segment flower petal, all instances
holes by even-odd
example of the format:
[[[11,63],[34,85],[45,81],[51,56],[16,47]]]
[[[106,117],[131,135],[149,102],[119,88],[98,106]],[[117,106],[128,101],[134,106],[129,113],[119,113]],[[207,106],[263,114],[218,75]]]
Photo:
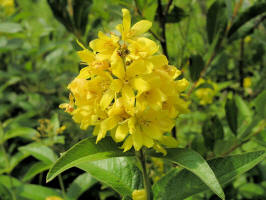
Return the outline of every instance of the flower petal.
[[[131,29],[132,36],[135,37],[140,35],[148,31],[151,27],[152,26],[152,22],[147,20],[142,20],[133,25],[133,27]]]

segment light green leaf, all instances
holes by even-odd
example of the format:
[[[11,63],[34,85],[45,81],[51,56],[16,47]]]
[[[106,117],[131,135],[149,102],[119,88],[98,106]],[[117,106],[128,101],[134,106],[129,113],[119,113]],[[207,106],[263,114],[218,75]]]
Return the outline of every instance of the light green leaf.
[[[51,166],[51,164],[49,164],[42,162],[36,162],[38,163],[34,163],[29,169],[24,176],[22,180],[24,181],[28,181],[32,179],[33,177],[42,172],[49,169]]]
[[[180,200],[195,194],[208,190],[208,188],[199,178],[189,171],[185,170],[181,171],[177,169],[173,169],[163,177],[156,183],[154,184],[153,189],[154,195],[154,199],[159,200]],[[260,162],[265,159],[266,154],[265,151],[258,151],[238,155],[230,156],[223,158],[219,158],[208,161],[209,166],[210,166],[221,184],[223,185],[229,182],[239,175],[244,173],[252,168]]]
[[[139,189],[142,185],[142,174],[138,168],[134,163],[135,160],[124,157],[119,157],[117,158],[112,158],[91,162],[84,162],[77,165],[77,167],[91,174],[95,178],[111,187],[119,193],[124,197],[131,197],[132,193],[134,189]]]
[[[18,149],[22,152],[28,153],[37,159],[42,161],[48,164],[54,163],[57,158],[56,154],[53,151],[53,150],[48,147],[43,145],[39,143],[31,143],[31,144],[21,147]]]
[[[36,130],[28,127],[17,127],[8,131],[4,134],[4,141],[6,141],[12,138],[17,137],[22,137],[31,138],[37,135],[39,133]]]
[[[13,189],[16,193],[16,196],[20,197],[20,199],[35,200],[44,200],[48,197],[51,196],[55,196],[62,197],[61,193],[57,190],[50,188],[33,184],[27,184],[23,183],[18,180],[14,178],[11,178],[12,180],[13,187],[15,187],[15,190]],[[9,190],[10,188],[11,190],[12,186],[10,182],[10,177],[2,175],[1,177],[0,175],[0,183],[4,184]]]
[[[134,156],[134,153],[129,151],[124,153],[119,147],[111,138],[107,137],[99,142],[98,144],[95,143],[96,139],[94,138],[88,138],[81,141],[75,145],[63,154],[56,162],[52,167],[48,173],[47,176],[47,181],[51,181],[54,178],[59,174],[66,170],[79,164],[83,162],[86,162],[100,160],[113,157],[130,156]]]
[[[22,27],[21,25],[17,23],[6,22],[4,23],[0,23],[0,33],[16,33],[22,31]]]
[[[74,200],[78,199],[80,195],[91,187],[96,183],[97,183],[97,180],[92,177],[89,173],[85,173],[80,175],[72,182],[67,190],[67,197],[72,200],[72,199]]]
[[[266,91],[264,90],[263,92],[258,95],[254,101],[254,105],[257,113],[258,115],[264,118],[266,118],[266,108],[265,104],[266,100]]]
[[[167,151],[167,155],[165,156],[160,156],[160,154],[152,154],[152,156],[159,157],[170,161],[183,167],[194,174],[203,182],[216,194],[222,199],[225,199],[225,196],[221,186],[216,177],[214,173],[208,164],[202,157],[200,154],[192,150],[188,149],[168,149]],[[186,192],[186,190],[182,189],[182,191],[176,189],[179,188],[183,188],[181,186],[177,186],[171,193],[175,193],[174,197],[175,196],[177,196],[183,192]],[[155,199],[159,200],[160,194],[159,194],[155,192]],[[168,190],[168,184],[166,188],[165,186],[165,191]],[[178,198],[173,198],[173,196],[172,199],[180,199]],[[171,198],[166,199],[168,200],[171,199]],[[179,198],[182,199],[184,198]]]

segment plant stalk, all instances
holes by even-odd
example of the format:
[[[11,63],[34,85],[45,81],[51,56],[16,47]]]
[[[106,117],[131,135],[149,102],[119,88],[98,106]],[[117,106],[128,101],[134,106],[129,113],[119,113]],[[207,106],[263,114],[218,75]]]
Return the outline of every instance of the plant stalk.
[[[143,151],[143,150],[142,148],[139,152],[135,152],[137,153],[137,157],[140,162],[142,170],[144,184],[144,188],[146,192],[147,200],[152,200],[151,186],[148,175],[146,165],[146,160],[145,155]]]
[[[66,199],[66,196],[65,189],[62,177],[61,173],[59,176],[58,174],[58,178],[60,186],[60,187],[62,191],[63,198]]]

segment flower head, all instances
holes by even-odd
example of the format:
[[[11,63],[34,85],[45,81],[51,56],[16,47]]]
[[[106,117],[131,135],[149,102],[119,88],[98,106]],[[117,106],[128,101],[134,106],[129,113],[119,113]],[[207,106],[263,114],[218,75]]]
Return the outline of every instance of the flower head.
[[[158,45],[153,41],[142,36],[151,26],[151,22],[144,20],[138,22],[131,27],[131,18],[128,9],[122,9],[123,17],[123,22],[117,27],[121,35],[99,33],[98,38],[90,42],[90,47],[92,51],[82,46],[83,50],[78,52],[82,63],[86,65],[80,72],[78,76],[68,85],[68,89],[71,91],[69,103],[65,103],[59,106],[71,114],[75,122],[79,123],[82,129],[86,129],[90,126],[95,126],[93,133],[97,138],[97,143],[109,133],[115,142],[123,142],[122,148],[126,151],[133,147],[138,151],[144,146],[148,148],[153,148],[165,154],[166,154],[165,146],[171,148],[177,146],[177,141],[172,137],[166,134],[173,128],[177,116],[188,111],[188,104],[183,97],[182,93],[188,85],[188,81],[184,78],[180,79],[179,77],[181,73],[177,68],[168,64],[167,58],[163,55],[158,53]]]
[[[195,93],[199,100],[200,100],[200,104],[203,105],[211,104],[215,95],[216,95],[217,91],[217,84],[209,80],[207,80],[207,81],[201,78],[196,85],[200,87],[201,85],[205,84],[210,87],[202,88],[198,88]]]

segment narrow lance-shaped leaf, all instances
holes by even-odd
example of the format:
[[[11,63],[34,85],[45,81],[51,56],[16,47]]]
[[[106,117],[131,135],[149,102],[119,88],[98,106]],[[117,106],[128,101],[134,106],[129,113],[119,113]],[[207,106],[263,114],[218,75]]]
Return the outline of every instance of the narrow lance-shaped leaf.
[[[135,154],[131,151],[127,152],[124,153],[114,141],[109,137],[107,137],[99,142],[97,145],[95,142],[96,138],[88,138],[81,141],[75,145],[63,154],[55,163],[50,170],[47,175],[47,181],[50,181],[57,176],[57,175],[70,168],[76,166],[81,163],[86,162],[100,160],[113,157],[129,156],[133,156]]]
[[[187,170],[183,170],[173,169],[169,172],[156,183],[154,184],[153,189],[154,195],[154,199],[159,200],[182,200],[192,195],[208,190],[208,187],[195,175]],[[264,159],[266,155],[265,151],[260,151],[256,152],[253,152],[221,158],[215,159],[208,161],[209,166],[211,167],[219,181],[223,185],[229,182],[239,175],[244,173],[252,168]]]
[[[192,150],[188,149],[169,149],[167,150],[167,154],[166,156],[162,156],[159,154],[151,154],[152,156],[159,157],[163,158],[181,166],[188,170],[194,174],[198,177],[216,194],[222,199],[226,199],[222,188],[214,173],[208,164],[202,157],[200,154]],[[176,191],[177,194],[180,191]]]
[[[230,128],[235,135],[237,134],[237,130],[238,126],[237,124],[238,118],[237,120],[238,116],[238,109],[236,105],[235,100],[234,98],[230,99],[227,99],[225,106],[226,118]]]
[[[51,164],[49,164],[42,162],[39,162],[35,163],[30,167],[26,173],[23,178],[23,181],[28,181],[38,174],[44,171],[49,169],[51,166]]]
[[[200,76],[201,71],[204,69],[204,64],[205,66],[203,58],[199,55],[194,55],[192,56],[191,56],[190,60],[190,64],[189,68],[190,72],[190,76],[191,78],[194,82],[198,80]]]
[[[49,164],[53,163],[56,159],[57,157],[53,150],[48,147],[43,145],[39,143],[33,143],[19,148],[20,151],[26,153],[28,153],[37,159]]]
[[[243,25],[253,18],[265,12],[266,12],[266,3],[265,1],[263,2],[258,2],[254,4],[254,5],[250,7],[238,16],[237,18],[229,30],[228,35],[229,38]]]

